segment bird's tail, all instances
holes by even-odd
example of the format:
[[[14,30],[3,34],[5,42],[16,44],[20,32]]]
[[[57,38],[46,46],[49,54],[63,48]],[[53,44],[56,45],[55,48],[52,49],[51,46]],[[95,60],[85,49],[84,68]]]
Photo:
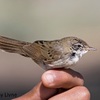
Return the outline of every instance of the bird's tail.
[[[23,47],[24,46],[30,44],[30,43],[17,40],[5,37],[1,36],[0,37],[0,49],[1,49],[7,52],[13,53],[17,53],[24,56],[28,57],[28,55],[24,52]]]

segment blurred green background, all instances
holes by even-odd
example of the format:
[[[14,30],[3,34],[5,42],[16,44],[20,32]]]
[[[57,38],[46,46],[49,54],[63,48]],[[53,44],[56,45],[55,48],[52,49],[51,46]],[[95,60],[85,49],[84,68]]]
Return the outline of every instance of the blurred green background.
[[[36,40],[43,40],[41,39],[49,40],[56,39],[68,36],[75,36],[81,38],[86,41],[87,41],[87,43],[96,48],[97,48],[97,52],[90,52],[83,57],[77,64],[73,69],[79,72],[84,76],[85,82],[85,86],[90,90],[91,94],[91,100],[100,100],[100,77],[99,79],[100,73],[100,66],[99,68],[100,62],[100,31],[100,1],[98,0],[46,0],[0,0],[0,35],[1,35],[13,38],[20,40],[31,42],[33,42]],[[17,93],[17,97],[27,92],[33,88],[35,84],[39,82],[42,74],[43,74],[44,70],[39,67],[32,60],[28,58],[26,58],[16,54],[10,54],[5,52],[0,52],[0,93],[8,92],[9,93]],[[11,98],[2,98],[2,100],[8,100]]]

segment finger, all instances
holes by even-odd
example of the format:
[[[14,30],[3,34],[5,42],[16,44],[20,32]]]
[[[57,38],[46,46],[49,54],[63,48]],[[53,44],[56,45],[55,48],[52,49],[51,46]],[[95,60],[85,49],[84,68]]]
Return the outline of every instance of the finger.
[[[15,99],[12,100],[46,100],[52,96],[56,94],[57,90],[55,89],[48,88],[43,85],[41,81],[37,86],[36,86],[30,91],[24,95]]]
[[[42,75],[42,80],[43,84],[47,87],[54,88],[71,88],[78,85],[83,85],[84,83],[84,81],[82,75],[77,72],[72,70],[73,69],[62,70],[64,69],[60,69],[58,70],[50,70],[46,72]]]
[[[82,86],[77,86],[67,91],[62,93],[50,98],[50,99],[47,100],[90,100],[90,94],[88,90],[86,90],[88,89]]]

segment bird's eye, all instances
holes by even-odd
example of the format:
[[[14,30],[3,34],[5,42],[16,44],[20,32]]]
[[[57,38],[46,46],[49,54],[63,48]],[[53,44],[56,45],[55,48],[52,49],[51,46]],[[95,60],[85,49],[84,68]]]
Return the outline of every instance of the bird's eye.
[[[74,50],[77,50],[81,48],[83,46],[80,44],[74,44],[73,47]]]
[[[82,46],[78,44],[77,46],[80,48]]]

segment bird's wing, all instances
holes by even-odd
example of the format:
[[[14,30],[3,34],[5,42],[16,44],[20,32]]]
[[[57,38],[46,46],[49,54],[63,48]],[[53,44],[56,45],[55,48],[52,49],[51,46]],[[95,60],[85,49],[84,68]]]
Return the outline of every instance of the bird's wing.
[[[63,49],[62,51],[63,48],[61,47],[62,46],[54,42],[46,41],[35,41],[35,42],[29,45],[27,45],[23,47],[25,51],[27,54],[28,55],[35,61],[37,62],[40,61],[38,62],[42,61],[47,64],[50,63],[51,63],[58,60],[62,58],[63,54],[62,56],[63,52],[62,54]]]

